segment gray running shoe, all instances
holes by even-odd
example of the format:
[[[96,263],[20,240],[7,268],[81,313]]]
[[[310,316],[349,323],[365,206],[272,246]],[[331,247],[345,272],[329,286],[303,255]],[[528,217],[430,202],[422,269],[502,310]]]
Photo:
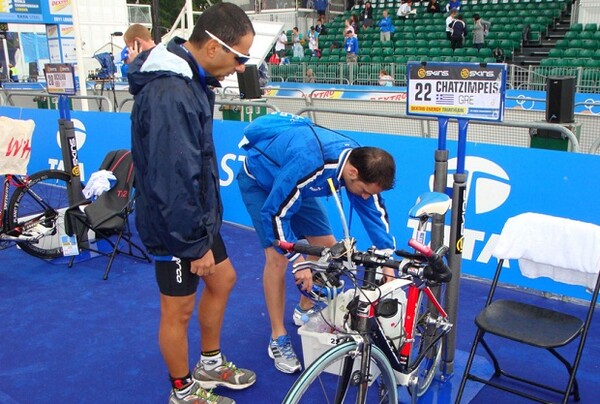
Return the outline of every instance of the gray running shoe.
[[[193,372],[193,377],[200,385],[203,389],[211,389],[221,385],[232,389],[238,390],[246,388],[252,385],[256,380],[256,374],[250,370],[237,368],[232,362],[227,362],[224,355],[223,357],[223,364],[211,370],[206,370],[201,360],[197,364]]]
[[[279,336],[277,339],[271,339],[268,349],[268,353],[270,358],[274,359],[275,367],[280,371],[286,373],[294,373],[302,369],[302,367],[293,349],[289,335]]]
[[[192,389],[188,395],[181,399],[177,397],[174,390],[171,390],[171,392],[169,400],[169,404],[235,404],[235,400],[221,396],[216,395],[210,391],[203,389],[197,381],[194,381]]]

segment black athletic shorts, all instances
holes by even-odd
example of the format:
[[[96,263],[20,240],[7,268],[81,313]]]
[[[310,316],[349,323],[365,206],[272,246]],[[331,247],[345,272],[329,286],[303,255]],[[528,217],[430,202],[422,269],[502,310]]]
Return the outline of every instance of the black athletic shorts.
[[[168,296],[189,296],[196,292],[200,277],[190,272],[190,261],[171,256],[155,257],[155,272],[158,285],[161,293]],[[212,250],[215,260],[215,264],[219,264],[228,258],[227,251],[222,238],[219,233],[213,240]]]

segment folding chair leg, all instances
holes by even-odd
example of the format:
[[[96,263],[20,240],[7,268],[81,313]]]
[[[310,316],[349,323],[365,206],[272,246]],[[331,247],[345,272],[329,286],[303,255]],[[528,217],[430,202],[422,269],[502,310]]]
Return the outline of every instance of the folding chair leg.
[[[461,399],[469,377],[470,373],[469,374],[476,353],[479,342],[482,337],[482,330],[478,329],[475,336],[473,345],[470,352],[459,388],[457,394],[455,401],[455,404],[459,404]]]
[[[103,276],[103,280],[107,280],[108,279],[108,275],[110,271],[114,258],[118,251],[118,247],[122,237],[122,233],[119,233],[115,243],[114,242],[115,246],[109,258],[109,261],[104,274]]]
[[[69,262],[68,267],[68,268],[72,268],[75,258],[75,256],[72,256]]]

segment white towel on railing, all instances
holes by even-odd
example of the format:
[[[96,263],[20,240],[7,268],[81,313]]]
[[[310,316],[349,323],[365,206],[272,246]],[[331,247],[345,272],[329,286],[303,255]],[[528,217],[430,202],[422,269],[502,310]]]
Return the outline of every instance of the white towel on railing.
[[[524,213],[507,220],[492,254],[497,258],[512,259],[518,259],[521,272],[525,277],[534,278],[544,276],[568,284],[581,285],[590,288],[594,288],[600,266],[600,226],[574,220],[535,213]]]

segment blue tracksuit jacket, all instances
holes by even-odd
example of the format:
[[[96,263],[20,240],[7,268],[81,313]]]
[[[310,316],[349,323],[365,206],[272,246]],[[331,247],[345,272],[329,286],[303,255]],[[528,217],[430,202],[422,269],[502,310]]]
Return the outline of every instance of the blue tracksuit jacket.
[[[282,113],[273,113],[254,120],[244,131],[248,143],[243,146],[247,153],[244,169],[257,181],[258,185],[270,192],[261,213],[264,227],[269,241],[280,240],[294,242],[296,238],[291,229],[290,219],[300,208],[303,198],[332,195],[327,181],[328,177],[333,180],[336,190],[344,187],[341,171],[353,148],[360,146],[356,141],[339,133],[315,125],[308,118]],[[366,199],[348,192],[347,194],[353,208],[358,214],[374,245],[378,248],[394,248],[394,241],[389,232],[389,223],[383,200],[379,194]]]

